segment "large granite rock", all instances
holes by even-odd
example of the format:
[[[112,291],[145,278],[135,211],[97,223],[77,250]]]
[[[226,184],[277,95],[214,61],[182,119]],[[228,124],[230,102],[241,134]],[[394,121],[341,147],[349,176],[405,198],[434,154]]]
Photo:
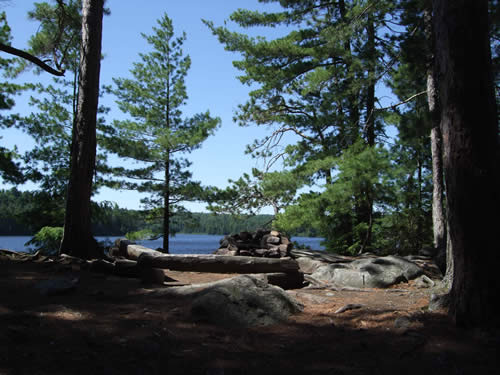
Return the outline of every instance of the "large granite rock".
[[[422,274],[422,269],[415,264],[402,258],[394,256],[386,256],[386,257],[358,259],[348,263],[332,264],[321,266],[314,271],[311,276],[318,280],[327,282],[342,287],[369,288],[386,288],[392,285],[414,279]]]
[[[257,277],[246,275],[216,282],[196,293],[192,303],[192,312],[194,316],[204,321],[219,325],[245,327],[260,325],[265,326],[285,321],[290,315],[301,311],[302,306],[290,296],[281,288],[268,284]]]
[[[388,256],[380,257],[371,255],[367,255],[359,257],[342,256],[323,252],[311,251],[293,250],[292,255],[297,261],[302,272],[310,274],[313,279],[339,287],[368,288],[386,288],[392,285],[412,280],[423,274],[423,269],[413,262],[407,259],[397,256]]]

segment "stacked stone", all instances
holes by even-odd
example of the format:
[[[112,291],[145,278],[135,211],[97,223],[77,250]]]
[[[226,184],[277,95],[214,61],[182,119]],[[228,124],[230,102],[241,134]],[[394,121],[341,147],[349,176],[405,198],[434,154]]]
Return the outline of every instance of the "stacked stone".
[[[262,230],[258,230],[252,233],[248,232],[242,232],[238,234],[229,235],[220,240],[220,248],[213,253],[219,255],[251,256],[256,257],[278,258],[289,257],[292,249],[293,245],[288,238],[277,231]]]

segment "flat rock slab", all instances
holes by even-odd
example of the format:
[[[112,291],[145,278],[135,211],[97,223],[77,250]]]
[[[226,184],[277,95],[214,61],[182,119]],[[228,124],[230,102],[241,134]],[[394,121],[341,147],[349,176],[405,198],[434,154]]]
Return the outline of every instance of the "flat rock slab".
[[[299,251],[293,250],[292,255],[297,261],[302,272],[309,273],[313,279],[340,287],[363,288],[386,288],[399,283],[408,281],[416,278],[423,274],[423,269],[413,262],[407,259],[397,256],[386,256],[382,257],[370,255],[365,255],[358,257],[351,257],[338,255],[315,251]]]

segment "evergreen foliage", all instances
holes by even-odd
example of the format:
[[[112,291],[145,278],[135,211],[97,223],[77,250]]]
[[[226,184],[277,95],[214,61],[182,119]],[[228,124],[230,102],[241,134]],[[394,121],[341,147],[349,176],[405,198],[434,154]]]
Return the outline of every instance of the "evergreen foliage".
[[[426,97],[427,74],[432,64],[424,10],[430,9],[431,0],[341,0],[333,2],[318,0],[259,0],[260,3],[279,3],[281,10],[273,13],[240,9],[230,16],[230,21],[243,29],[279,27],[286,31],[280,38],[254,37],[203,21],[226,48],[242,57],[233,63],[241,73],[239,80],[252,88],[248,100],[237,107],[235,122],[242,126],[265,126],[269,131],[267,136],[248,145],[246,152],[265,161],[261,169],[255,169],[230,182],[227,188],[206,188],[191,178],[187,156],[215,131],[221,121],[206,111],[185,119],[182,110],[188,99],[185,80],[192,61],[181,50],[187,35],[174,33],[172,22],[167,15],[162,16],[150,35],[142,34],[148,45],[130,71],[131,78],[116,78],[110,92],[116,96],[118,107],[128,118],[108,125],[101,119],[98,125],[98,155],[94,189],[105,184],[109,187],[147,192],[144,211],[125,210],[109,202],[92,205],[92,222],[94,235],[163,236],[166,241],[163,246],[168,252],[168,234],[183,233],[226,234],[266,227],[286,231],[289,235],[324,236],[326,248],[336,252],[354,254],[367,251],[382,253],[414,253],[432,244],[432,162],[429,135],[433,126]],[[0,176],[5,182],[20,183],[29,180],[39,185],[40,191],[22,192],[16,189],[0,191],[0,234],[34,234],[44,227],[58,227],[63,224],[65,191],[68,183],[72,129],[77,114],[77,89],[81,32],[81,0],[69,0],[62,2],[38,2],[27,16],[41,25],[30,41],[30,53],[51,61],[57,69],[66,72],[64,78],[54,78],[50,85],[33,84],[22,87],[3,80],[0,85],[0,128],[18,127],[34,138],[36,147],[21,156],[16,149],[0,148]],[[500,104],[500,49],[498,0],[489,3],[491,47],[496,98]],[[31,114],[4,116],[15,109],[14,96],[27,88],[31,90]],[[30,68],[29,62],[1,58],[0,67],[5,77]],[[182,201],[207,200],[212,214],[189,213],[182,207]],[[383,109],[379,88],[385,85],[401,102]],[[9,46],[11,37],[5,13],[0,13],[0,42]],[[112,167],[105,164],[109,152],[134,162]],[[274,207],[274,216],[258,215],[261,208]],[[387,137],[388,129],[395,129],[398,135]]]
[[[122,167],[113,168],[113,172],[126,178],[116,182],[119,187],[150,193],[142,202],[150,211],[150,217],[163,223],[162,234],[164,238],[163,249],[168,252],[168,234],[173,232],[170,222],[174,216],[185,212],[179,202],[200,199],[203,190],[200,183],[191,180],[191,174],[188,169],[190,162],[183,156],[200,147],[201,143],[218,127],[221,119],[212,117],[208,111],[186,118],[182,118],[182,107],[188,99],[185,84],[185,78],[191,64],[190,56],[184,56],[182,46],[186,38],[185,32],[179,36],[175,36],[171,19],[165,14],[158,22],[151,35],[142,35],[153,51],[140,55],[141,62],[135,63],[131,71],[132,79],[121,78],[114,79],[115,86],[111,91],[117,98],[117,104],[122,111],[129,115],[129,119],[114,122],[114,129],[107,141],[107,148],[121,157],[132,159],[143,164],[137,168],[133,169]]]
[[[81,0],[72,0],[65,3],[63,9],[58,5],[52,5],[45,2],[35,4],[35,9],[28,14],[29,19],[40,23],[40,27],[37,33],[31,37],[29,43],[32,53],[41,56],[51,56],[58,61],[58,68],[66,71],[65,78],[53,78],[53,83],[48,85],[35,84],[28,86],[34,91],[30,98],[30,107],[37,110],[20,119],[20,128],[28,134],[32,136],[37,146],[22,157],[27,169],[26,173],[29,179],[40,184],[42,190],[51,192],[55,197],[64,196],[69,175],[70,151],[72,139],[73,125],[77,115],[78,85],[81,39]],[[102,152],[98,157],[97,165],[101,166],[106,159]],[[100,118],[99,123],[100,129],[105,128],[104,119]],[[108,109],[101,107],[98,111],[102,114],[107,113]],[[25,69],[29,68],[23,60],[19,68]]]
[[[17,85],[3,80],[7,77],[7,73],[13,64],[13,59],[6,59],[0,56],[0,69],[2,72],[2,82],[0,82],[0,129],[4,128],[8,128],[12,126],[16,116],[4,116],[1,111],[13,109],[15,103],[13,96],[20,92],[21,88]],[[17,149],[10,150],[0,146],[0,178],[11,183],[22,183],[24,179],[20,164],[14,160],[17,158]],[[0,43],[10,45],[11,35],[11,31],[7,21],[5,12],[0,12]]]
[[[8,190],[0,190],[0,235],[32,235],[38,232],[43,226],[55,227],[63,225],[64,206],[55,208],[50,205],[50,200],[38,192],[22,192],[13,188]],[[93,216],[92,228],[95,236],[123,236],[129,233],[143,231],[147,236],[156,237],[161,231],[161,225],[148,219],[148,215],[145,211],[120,208],[115,204],[105,202],[101,204],[94,204],[92,208]],[[192,213],[187,220],[178,220],[173,223],[173,231],[177,233],[192,233],[222,235],[244,231],[254,231],[259,228],[268,228],[272,219],[271,215],[240,216],[236,217],[228,214]],[[310,227],[306,227],[291,234],[298,236],[313,236],[317,235]],[[46,201],[46,207],[41,203]]]
[[[242,126],[254,124],[273,127],[266,139],[256,140],[248,149],[254,156],[269,159],[268,168],[260,174],[265,177],[278,157],[282,159],[285,171],[272,173],[270,179],[276,180],[279,173],[282,184],[271,185],[263,197],[286,197],[286,206],[275,224],[287,229],[300,227],[307,217],[327,240],[328,248],[335,251],[352,252],[375,250],[373,232],[375,216],[379,214],[380,197],[387,189],[377,190],[381,183],[373,175],[379,172],[379,166],[372,166],[385,158],[385,165],[390,166],[388,155],[375,145],[384,133],[384,112],[375,110],[375,85],[383,80],[393,62],[394,52],[389,43],[390,38],[381,31],[389,26],[390,15],[397,13],[394,2],[380,1],[376,5],[368,1],[352,1],[326,2],[313,1],[279,1],[284,11],[272,13],[239,10],[230,16],[241,27],[286,25],[292,30],[283,37],[272,40],[248,37],[244,34],[232,32],[225,27],[215,27],[212,22],[204,21],[229,51],[241,52],[243,59],[233,64],[244,73],[239,78],[242,83],[257,86],[250,94],[250,101],[240,106],[236,117]],[[245,177],[225,191],[230,196],[238,190],[243,197],[247,192],[249,178]],[[296,141],[282,148],[279,141],[288,133],[294,134]],[[312,188],[310,193],[294,194]],[[293,185],[293,190],[282,188]],[[353,163],[346,161],[352,157]],[[347,182],[352,177],[355,181]]]
[[[54,255],[58,253],[59,249],[63,236],[63,227],[43,227],[34,235],[32,239],[25,243],[25,246],[35,246],[35,251],[39,251],[45,255]]]

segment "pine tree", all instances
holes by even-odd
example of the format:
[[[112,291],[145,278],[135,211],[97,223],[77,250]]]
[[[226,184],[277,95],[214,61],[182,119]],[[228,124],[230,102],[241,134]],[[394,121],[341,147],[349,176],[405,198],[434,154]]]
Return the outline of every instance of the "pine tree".
[[[20,167],[19,163],[14,160],[17,155],[17,149],[11,150],[0,146],[0,177],[5,181],[13,183],[19,183],[23,181],[24,177]],[[3,80],[0,84],[0,111],[12,109],[15,103],[13,97],[14,95],[20,91],[20,87],[17,85]],[[11,38],[9,25],[8,25],[5,12],[1,12],[0,15],[0,43],[7,45],[9,45]],[[6,76],[6,72],[13,63],[12,59],[0,58],[0,68],[4,77]],[[0,113],[0,128],[5,128],[13,126],[13,120],[11,116],[4,116]]]
[[[83,258],[99,256],[96,242],[91,233],[91,198],[96,156],[96,129],[98,105],[102,35],[102,21],[104,10],[104,0],[82,0],[82,37],[78,81],[78,90],[77,113],[73,126],[71,152],[71,166],[68,187],[64,225],[64,233],[61,245],[60,252]]]
[[[36,201],[40,206],[32,206],[31,212],[35,217],[37,211],[58,213],[61,217],[52,221],[52,226],[62,226],[67,188],[70,172],[70,156],[73,126],[77,116],[78,83],[81,39],[81,1],[66,1],[63,6],[59,2],[57,6],[46,2],[36,3],[33,10],[28,13],[28,18],[40,24],[38,31],[29,40],[30,52],[44,58],[56,56],[59,68],[65,71],[65,77],[53,77],[51,84],[31,84],[26,86],[33,91],[29,103],[32,113],[20,117],[16,126],[30,136],[37,145],[20,156],[24,164],[24,174],[27,179],[37,184],[38,188],[35,194],[41,195]],[[98,172],[100,172],[105,161],[105,155],[100,151],[97,156]],[[97,190],[101,183],[101,174],[97,172],[94,177],[93,192]],[[32,67],[24,60],[16,69],[18,74]],[[97,126],[102,129],[105,125],[101,117]],[[100,107],[99,112],[104,113],[108,109]],[[40,73],[37,68],[34,73]]]
[[[129,120],[115,121],[116,133],[109,138],[107,147],[122,157],[128,158],[141,162],[142,166],[135,169],[115,168],[115,172],[127,178],[120,183],[121,187],[150,193],[152,197],[142,200],[153,216],[163,221],[163,249],[168,253],[168,236],[171,232],[170,220],[184,209],[178,204],[183,201],[196,199],[202,191],[200,183],[191,180],[191,174],[188,170],[190,163],[184,155],[199,147],[206,138],[213,133],[221,121],[217,118],[213,118],[208,111],[186,119],[182,118],[182,107],[188,99],[185,84],[185,78],[191,63],[189,56],[184,56],[182,46],[186,38],[185,33],[175,37],[172,20],[165,14],[158,22],[151,35],[142,35],[152,48],[152,52],[140,54],[141,62],[135,63],[131,73],[133,78],[129,79],[122,78],[114,79],[115,87],[112,91],[118,99],[117,103],[120,109],[129,115]]]
[[[497,240],[493,234],[498,226],[495,217],[500,207],[499,189],[500,185],[498,126],[488,25],[488,1],[446,0],[435,0],[433,6],[435,21],[435,52],[439,78],[439,88],[441,107],[441,120],[444,143],[444,166],[446,183],[449,236],[453,257],[453,279],[450,294],[450,306],[449,313],[458,325],[473,327],[483,327],[490,330],[497,328],[499,320],[495,302],[498,298],[500,287],[497,274],[499,264]]]
[[[322,185],[324,193],[335,180],[335,160],[362,138],[366,147],[374,147],[383,129],[383,123],[379,112],[375,110],[376,95],[375,86],[386,74],[392,63],[391,56],[387,53],[381,29],[387,26],[386,15],[393,10],[392,2],[347,1],[329,2],[311,0],[307,1],[279,1],[284,11],[273,13],[255,12],[240,10],[231,15],[231,20],[243,27],[262,26],[288,26],[291,31],[283,37],[272,40],[254,38],[205,22],[228,50],[242,53],[243,59],[233,64],[244,73],[239,79],[245,84],[253,84],[259,87],[250,93],[250,100],[239,108],[237,117],[242,125],[258,124],[275,127],[270,135],[262,140],[257,140],[249,149],[255,156],[273,159],[282,155],[285,164],[293,173],[285,172],[290,176],[300,175],[305,186]],[[346,220],[342,229],[347,233],[352,232],[353,228],[364,228],[364,239],[356,242],[363,252],[370,247],[374,205],[371,199],[377,194],[366,184],[366,191],[358,191],[357,203],[353,208],[355,212],[354,221]],[[297,142],[282,149],[273,149],[286,132],[297,136]],[[319,201],[327,198],[321,194],[310,194],[308,200],[315,197],[319,200],[315,206],[319,208],[326,206]],[[328,230],[323,235],[330,236]]]

